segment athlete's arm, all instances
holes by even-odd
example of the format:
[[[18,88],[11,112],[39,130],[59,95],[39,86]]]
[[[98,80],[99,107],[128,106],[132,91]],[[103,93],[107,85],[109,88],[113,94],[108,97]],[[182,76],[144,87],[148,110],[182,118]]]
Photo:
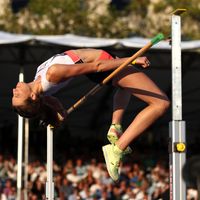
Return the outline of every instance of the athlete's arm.
[[[93,73],[97,71],[96,64],[94,63],[82,63],[80,64],[55,64],[50,67],[47,72],[47,80],[54,83],[58,83],[68,79],[72,77],[73,77],[89,73]]]
[[[93,62],[89,63],[73,64],[55,64],[51,66],[48,70],[47,75],[47,80],[51,82],[56,83],[69,79],[69,78],[85,74],[92,73],[102,72],[115,69],[127,60],[127,58],[118,58],[120,59],[106,60],[100,60]],[[137,60],[136,64],[139,64],[145,67],[148,60],[146,57],[139,57],[141,58],[137,58]]]

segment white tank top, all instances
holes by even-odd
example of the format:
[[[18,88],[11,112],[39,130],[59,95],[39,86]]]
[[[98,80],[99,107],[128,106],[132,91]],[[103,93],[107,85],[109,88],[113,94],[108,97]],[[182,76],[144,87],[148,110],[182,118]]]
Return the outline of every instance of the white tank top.
[[[36,80],[40,75],[41,79],[41,82],[42,88],[44,95],[51,95],[55,93],[59,90],[66,86],[73,78],[70,78],[65,81],[62,82],[57,84],[55,83],[50,82],[46,79],[46,75],[48,68],[54,64],[74,64],[74,63],[71,58],[67,55],[61,54],[57,54],[46,61],[40,65],[37,69],[37,71],[34,79]]]

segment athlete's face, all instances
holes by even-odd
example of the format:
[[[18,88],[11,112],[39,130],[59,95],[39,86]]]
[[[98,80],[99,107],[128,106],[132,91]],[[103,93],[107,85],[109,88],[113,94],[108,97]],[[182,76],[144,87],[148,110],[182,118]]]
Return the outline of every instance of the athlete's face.
[[[20,106],[25,105],[25,101],[31,96],[31,90],[28,84],[23,82],[18,82],[16,86],[17,87],[13,89],[12,105],[15,106]]]

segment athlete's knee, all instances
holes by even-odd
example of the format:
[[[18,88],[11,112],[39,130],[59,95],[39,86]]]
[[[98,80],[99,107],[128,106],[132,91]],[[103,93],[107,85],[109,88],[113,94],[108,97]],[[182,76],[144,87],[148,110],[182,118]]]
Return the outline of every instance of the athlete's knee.
[[[162,116],[168,109],[170,105],[170,103],[169,99],[166,98],[165,100],[160,100],[153,104],[154,106],[154,108],[157,112],[159,116]]]

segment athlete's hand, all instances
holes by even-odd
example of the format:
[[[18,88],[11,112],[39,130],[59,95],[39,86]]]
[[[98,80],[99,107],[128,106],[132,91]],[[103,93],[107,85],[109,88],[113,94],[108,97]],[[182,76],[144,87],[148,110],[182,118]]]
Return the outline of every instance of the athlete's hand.
[[[141,65],[143,68],[149,67],[150,65],[150,61],[146,58],[148,57],[139,57],[135,60],[135,64]]]

